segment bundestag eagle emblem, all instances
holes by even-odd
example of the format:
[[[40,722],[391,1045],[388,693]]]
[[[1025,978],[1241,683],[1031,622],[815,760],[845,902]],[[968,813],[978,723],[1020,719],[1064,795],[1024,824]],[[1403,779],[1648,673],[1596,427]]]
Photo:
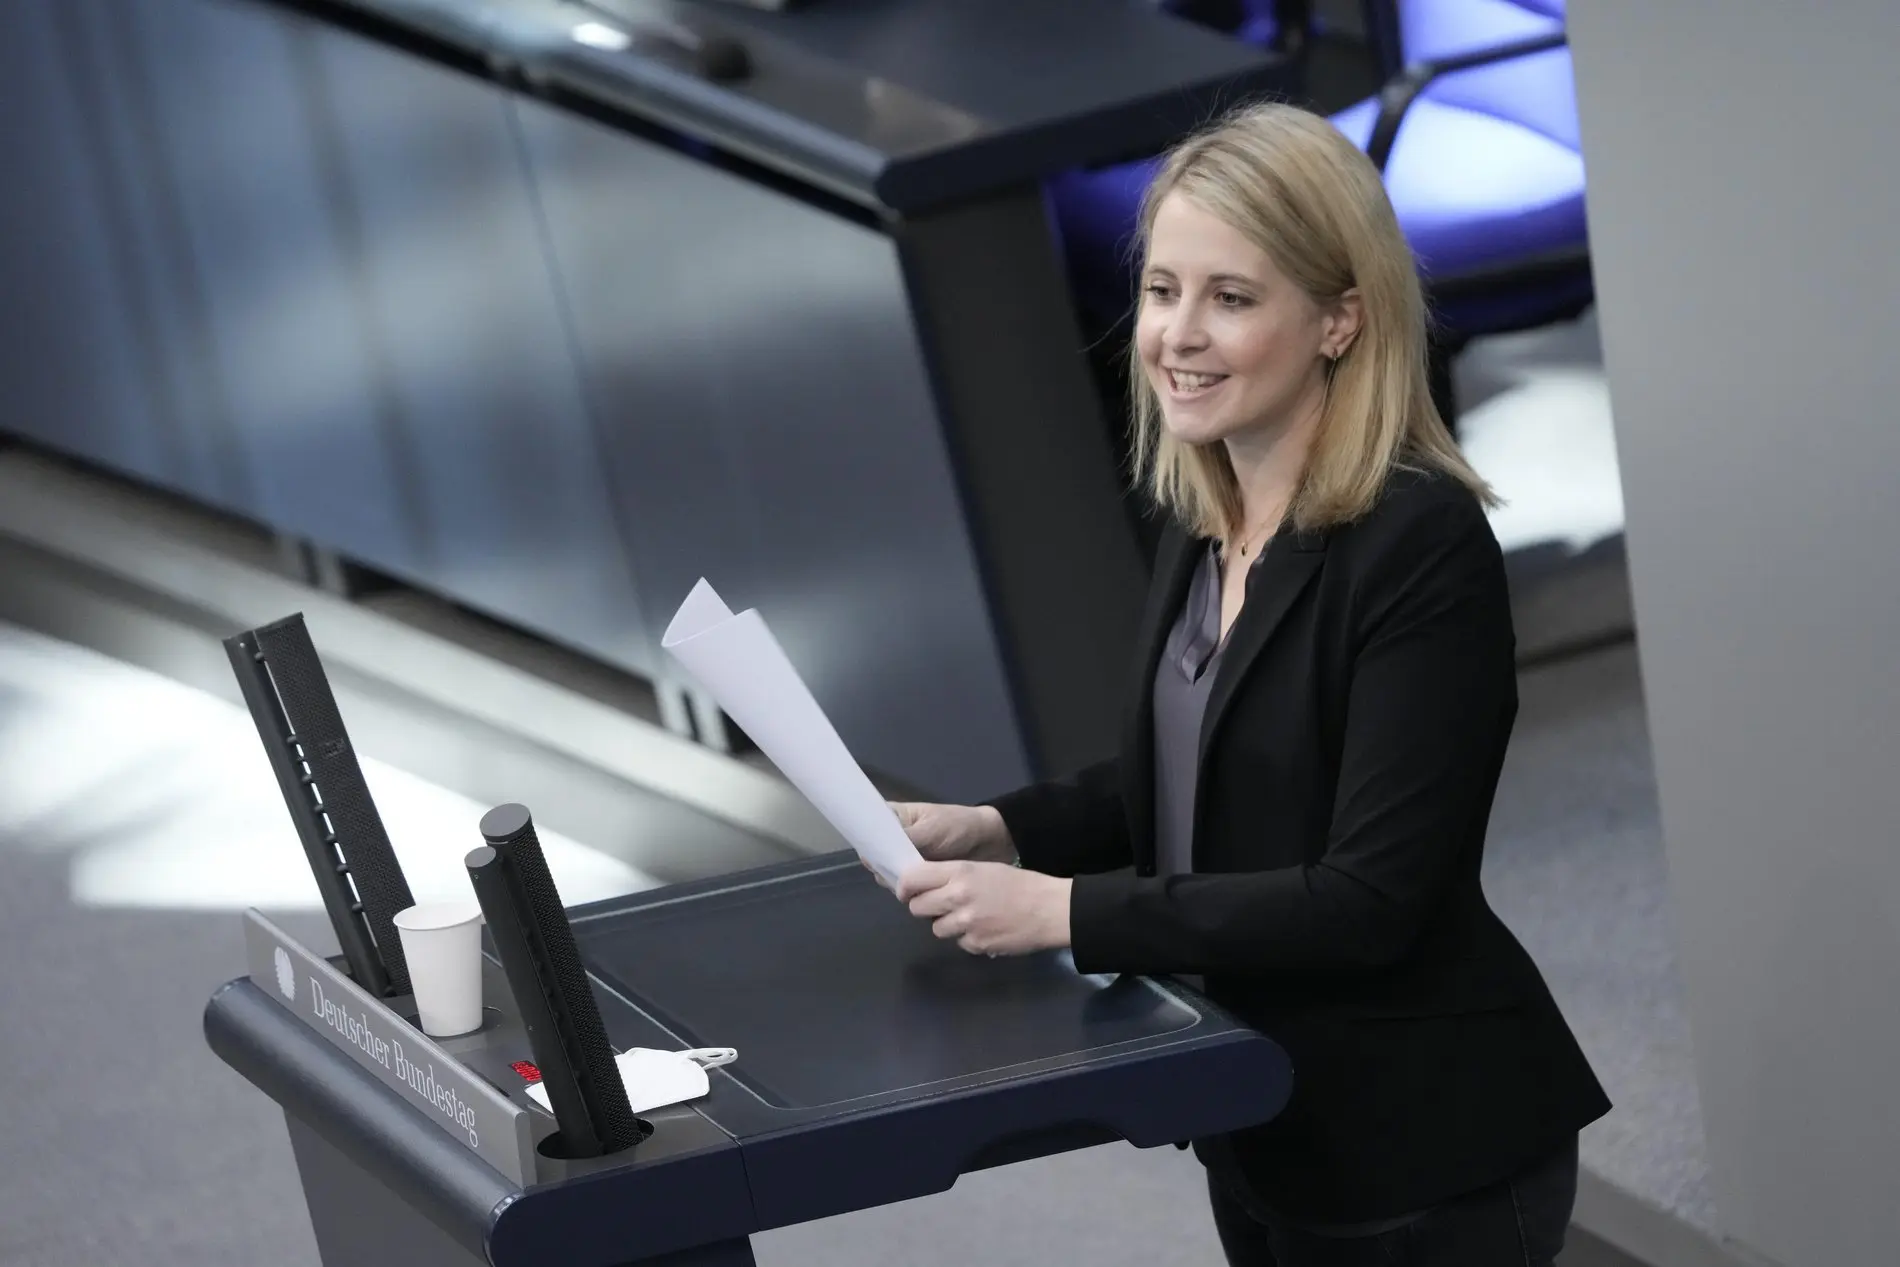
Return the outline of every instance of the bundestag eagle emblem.
[[[295,1000],[295,976],[292,961],[285,948],[279,947],[275,951],[274,960],[277,988],[286,1000]]]

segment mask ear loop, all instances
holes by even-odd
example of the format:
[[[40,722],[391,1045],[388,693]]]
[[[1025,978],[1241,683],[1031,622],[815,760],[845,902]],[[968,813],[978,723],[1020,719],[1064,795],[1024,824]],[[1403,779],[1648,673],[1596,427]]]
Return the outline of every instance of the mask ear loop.
[[[703,1068],[710,1069],[727,1065],[736,1061],[738,1053],[734,1048],[702,1048],[688,1050],[677,1053],[692,1060]]]

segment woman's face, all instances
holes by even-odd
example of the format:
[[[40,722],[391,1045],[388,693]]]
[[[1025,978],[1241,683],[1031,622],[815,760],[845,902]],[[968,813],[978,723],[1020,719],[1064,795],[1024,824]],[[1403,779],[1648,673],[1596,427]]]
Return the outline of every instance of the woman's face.
[[[1158,397],[1165,426],[1178,440],[1197,445],[1256,437],[1264,439],[1316,411],[1323,396],[1325,358],[1343,350],[1356,324],[1356,307],[1323,308],[1282,274],[1266,253],[1225,222],[1177,193],[1164,196],[1153,221],[1136,331],[1137,346],[1147,380]]]

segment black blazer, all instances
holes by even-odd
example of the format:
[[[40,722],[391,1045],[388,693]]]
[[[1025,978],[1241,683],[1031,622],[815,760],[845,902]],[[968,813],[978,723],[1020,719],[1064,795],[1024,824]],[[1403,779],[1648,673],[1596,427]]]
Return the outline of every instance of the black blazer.
[[[1026,867],[1075,878],[1070,905],[1074,961],[1082,972],[1200,973],[1210,998],[1283,1044],[1295,1067],[1294,1095],[1271,1124],[1195,1145],[1202,1159],[1292,1218],[1351,1222],[1406,1213],[1505,1177],[1569,1140],[1610,1105],[1531,959],[1487,904],[1479,879],[1487,821],[1517,706],[1513,627],[1501,552],[1478,499],[1450,478],[1400,471],[1365,518],[1322,533],[1281,532],[1263,558],[1212,684],[1201,736],[1191,875],[1155,877],[1152,687],[1157,661],[1206,542],[1170,530],[1161,545],[1130,680],[1121,755],[1065,781],[1034,785],[995,800]]]

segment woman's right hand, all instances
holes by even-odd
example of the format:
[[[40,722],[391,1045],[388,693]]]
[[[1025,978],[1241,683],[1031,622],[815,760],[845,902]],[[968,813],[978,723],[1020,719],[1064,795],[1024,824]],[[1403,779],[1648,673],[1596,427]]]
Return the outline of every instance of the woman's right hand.
[[[1009,863],[1016,860],[1016,849],[1007,827],[999,812],[992,807],[916,802],[889,802],[907,835],[922,857],[930,861],[970,860]]]

